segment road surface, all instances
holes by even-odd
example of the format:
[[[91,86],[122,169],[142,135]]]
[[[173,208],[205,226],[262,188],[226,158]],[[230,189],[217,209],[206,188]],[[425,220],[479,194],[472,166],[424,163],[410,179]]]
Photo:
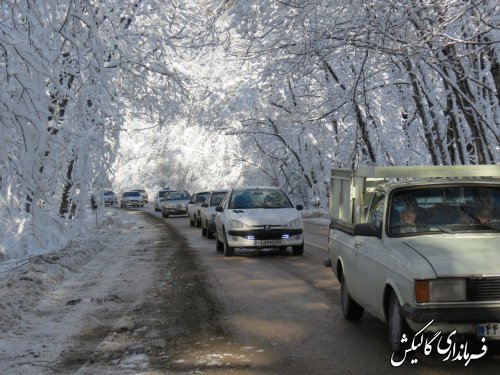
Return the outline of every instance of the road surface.
[[[443,356],[412,353],[400,367],[392,366],[386,326],[367,314],[360,322],[348,322],[343,319],[340,304],[340,290],[331,270],[321,264],[326,257],[328,227],[320,222],[306,222],[304,256],[248,250],[236,250],[235,257],[225,257],[215,249],[215,240],[202,237],[200,228],[191,227],[186,216],[162,218],[148,206],[143,208],[123,210],[130,219],[127,228],[118,228],[125,236],[118,236],[78,269],[68,273],[65,279],[51,287],[37,305],[32,317],[26,316],[25,328],[5,339],[0,334],[0,374],[174,374],[178,373],[227,374],[426,374],[487,374],[499,371],[500,357],[487,356],[464,365],[464,361],[443,361]],[[56,264],[62,261],[58,255],[49,259]]]

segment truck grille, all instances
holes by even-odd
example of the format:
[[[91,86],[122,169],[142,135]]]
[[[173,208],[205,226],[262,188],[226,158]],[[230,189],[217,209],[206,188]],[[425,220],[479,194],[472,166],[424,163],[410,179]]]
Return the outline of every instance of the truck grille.
[[[500,277],[496,278],[483,278],[467,279],[467,301],[500,301]]]

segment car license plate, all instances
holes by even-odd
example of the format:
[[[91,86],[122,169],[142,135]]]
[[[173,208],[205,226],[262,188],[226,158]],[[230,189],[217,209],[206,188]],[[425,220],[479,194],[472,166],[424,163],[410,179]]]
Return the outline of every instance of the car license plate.
[[[256,246],[277,246],[281,245],[281,240],[256,240],[255,243]]]
[[[500,340],[500,323],[485,323],[481,324],[477,324],[476,327],[476,331],[478,336],[480,337],[484,337],[490,339]]]

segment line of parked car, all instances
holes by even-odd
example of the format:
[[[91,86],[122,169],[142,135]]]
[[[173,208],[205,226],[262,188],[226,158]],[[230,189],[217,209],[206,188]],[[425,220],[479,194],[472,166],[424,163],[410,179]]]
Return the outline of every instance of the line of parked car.
[[[299,211],[303,209],[302,205],[293,205],[290,199],[280,188],[271,186],[247,186],[222,189],[200,191],[193,194],[168,188],[162,189],[156,192],[152,201],[154,210],[161,213],[162,217],[167,218],[173,215],[187,215],[191,226],[201,228],[201,234],[210,239],[215,238],[217,251],[221,251],[226,256],[233,256],[236,248],[252,248],[257,249],[276,248],[283,252],[290,247],[293,255],[302,255],[304,250],[303,221]],[[122,207],[143,207],[148,201],[148,196],[145,190],[137,189],[123,192],[117,197],[112,191],[104,193],[107,198],[103,198],[105,204],[116,204]]]
[[[217,189],[209,191],[201,191],[193,194],[187,206],[187,213],[190,225],[201,228],[202,235],[208,238],[215,238],[217,251],[221,251],[226,256],[233,256],[236,248],[253,248],[257,249],[270,248],[277,248],[284,252],[290,246],[294,255],[302,255],[304,250],[303,221],[299,211],[303,209],[302,204],[294,207],[289,197],[280,188],[268,186],[247,187],[236,187],[229,189]]]

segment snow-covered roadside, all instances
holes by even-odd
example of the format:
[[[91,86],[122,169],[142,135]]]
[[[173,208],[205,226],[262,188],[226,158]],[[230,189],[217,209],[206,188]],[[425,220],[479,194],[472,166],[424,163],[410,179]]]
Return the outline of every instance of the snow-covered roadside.
[[[41,374],[44,366],[53,363],[54,359],[69,348],[64,347],[69,336],[80,331],[88,324],[88,315],[92,316],[92,309],[103,308],[117,298],[114,292],[124,280],[120,267],[110,267],[102,258],[114,256],[117,263],[121,261],[117,252],[123,247],[127,247],[142,240],[137,234],[141,231],[134,220],[134,215],[121,210],[111,209],[104,214],[99,227],[89,231],[85,235],[72,241],[65,249],[47,254],[34,256],[25,260],[11,260],[1,265],[0,282],[0,374]],[[89,296],[75,295],[73,290],[81,290],[81,285],[86,285]],[[115,279],[118,285],[111,285]],[[117,322],[116,324],[128,324],[125,322]],[[143,287],[139,285],[133,287]],[[78,309],[73,308],[78,305]]]
[[[109,244],[116,244],[117,239],[129,244],[138,240],[129,229],[135,225],[134,217],[125,211],[114,209],[106,209],[105,213],[100,213],[99,228],[93,228],[72,241],[64,249],[41,255],[32,256],[28,258],[10,259],[0,262],[0,340],[23,333],[27,314],[31,314],[41,299],[46,297],[54,287],[76,273],[80,272],[81,267],[103,252]],[[323,212],[303,211],[303,216],[306,221],[327,225],[331,219]]]
[[[103,250],[103,246],[120,232],[120,227],[128,225],[125,221],[127,216],[123,215],[117,210],[105,212],[100,227],[86,232],[86,235],[77,238],[72,241],[63,249],[45,254],[16,259],[9,259],[0,263],[0,314],[2,318],[0,322],[0,333],[5,334],[12,330],[13,326],[23,321],[23,315],[30,312],[38,302],[49,291],[53,285],[60,283],[70,274],[78,272],[79,268],[99,252]]]
[[[320,225],[324,225],[328,226],[331,222],[331,218],[327,212],[322,210],[317,209],[319,210],[306,210],[302,211],[302,216],[305,222],[314,223]]]

